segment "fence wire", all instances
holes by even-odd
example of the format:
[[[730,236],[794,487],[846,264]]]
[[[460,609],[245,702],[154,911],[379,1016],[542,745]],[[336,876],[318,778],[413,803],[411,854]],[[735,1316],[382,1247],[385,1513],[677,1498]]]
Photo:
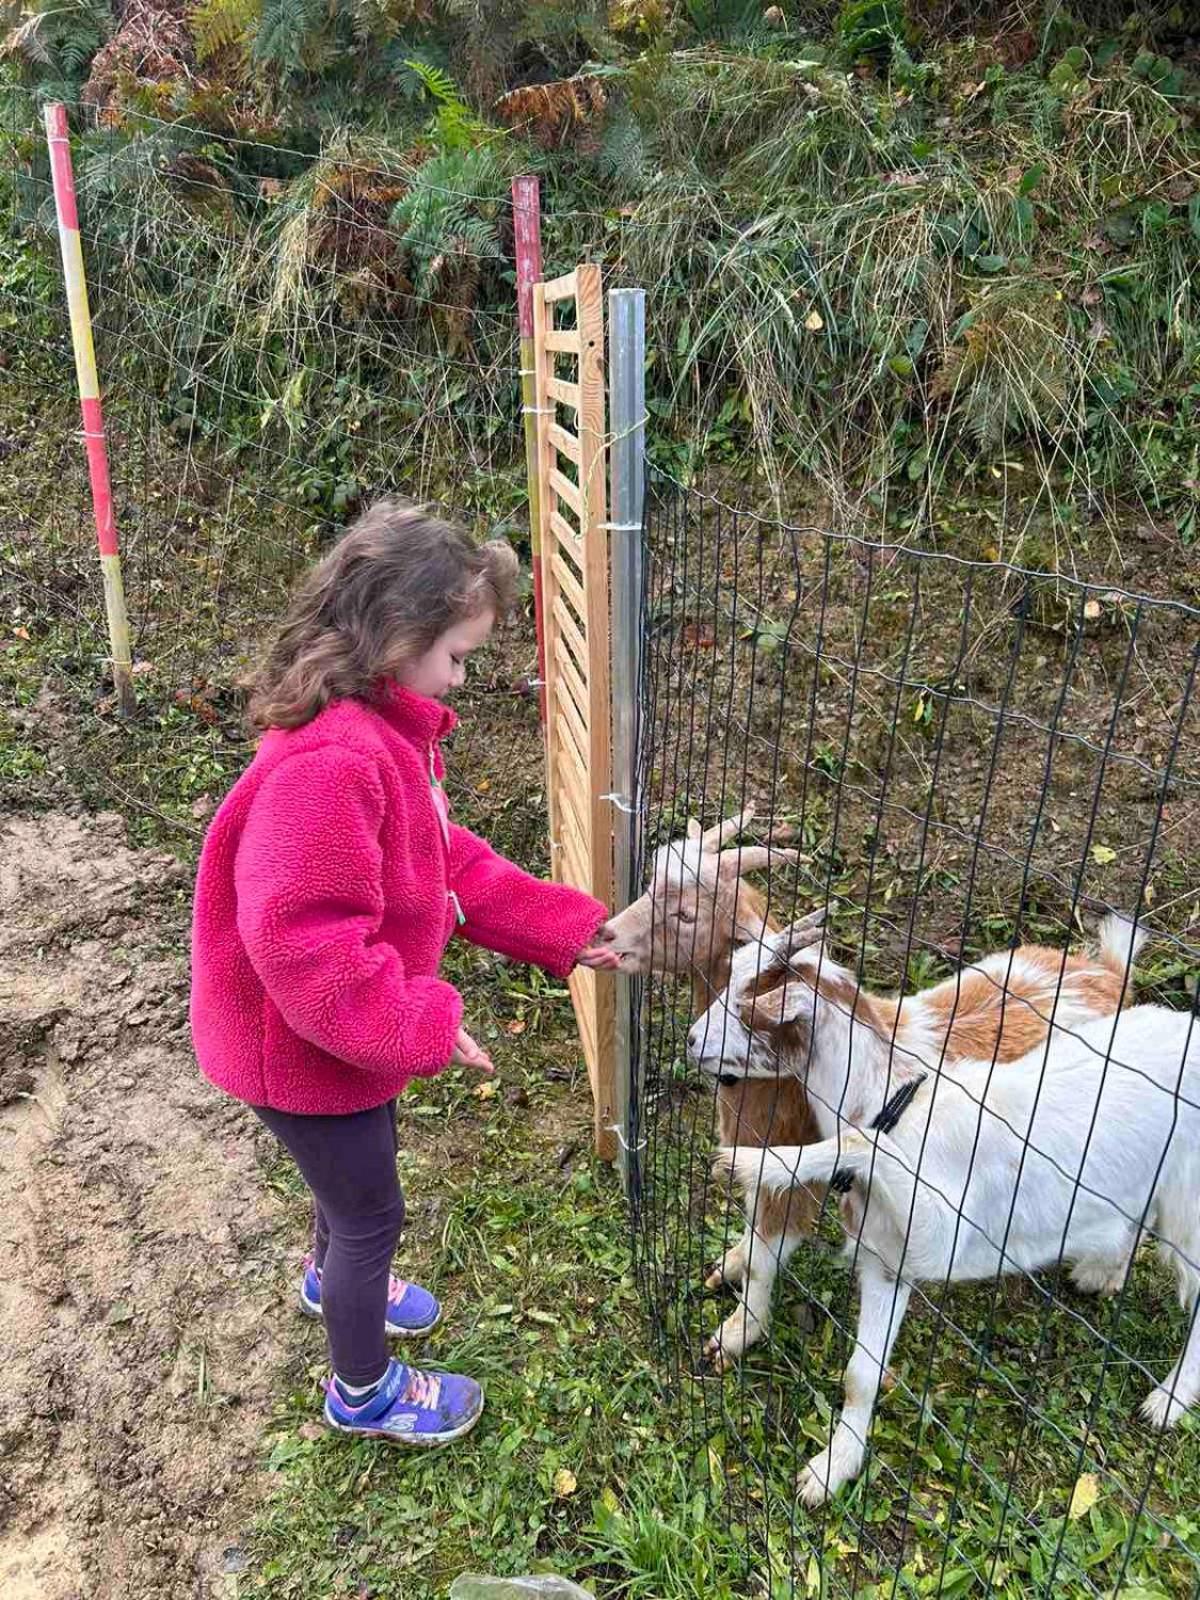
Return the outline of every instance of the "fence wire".
[[[641,988],[630,1130],[637,1270],[678,1428],[765,1595],[1188,1595],[1200,1588],[1200,1435],[1194,1415],[1164,1433],[1137,1410],[1178,1361],[1196,1314],[1200,1071],[1192,1015],[1200,972],[1198,612],[1185,604],[747,515],[652,471],[648,482],[641,806],[642,877],[653,886],[652,974]],[[756,1208],[711,1172],[718,1143],[748,1151],[747,1173],[764,1171],[760,1146],[798,1146],[832,1136],[845,1151],[897,1087],[924,1072],[939,1084],[935,1108],[916,1091],[913,1198],[885,1255],[913,1285],[860,1475],[816,1506],[804,1468],[828,1443],[859,1324],[853,1277],[881,1267],[826,1193],[806,1238],[801,1215],[757,1202],[757,1227],[740,1276],[765,1275],[770,1318],[743,1310],[736,1259],[723,1286],[705,1284]],[[1091,1164],[1061,1173],[1075,1215],[1100,1208],[1144,1230],[1134,1266],[1095,1295],[1071,1279],[1077,1234],[1039,1256],[1022,1196],[1042,1166],[1044,1125],[1023,1100],[1008,1101],[1014,1176],[993,1172],[996,1118],[975,1107],[973,1140],[947,1165],[945,1128],[957,1058],[984,1058],[965,1093],[992,1106],[1017,1070],[1043,1100],[1053,1096],[1057,1045],[1108,1059],[1100,1081],[1153,1109],[1153,1133],[1134,1117],[1120,1138],[1172,1203],[1124,1212],[1099,1147],[1111,1148],[1110,1102],[1080,1081],[1078,1139]],[[689,817],[709,827],[754,806],[739,849],[770,839],[797,858],[772,861],[731,909],[729,878],[687,837]],[[1158,1067],[1111,1043],[1119,999],[1172,1008],[1157,1020],[1169,1041]],[[1128,971],[1128,924],[1095,989],[1075,987],[1066,954],[1096,953],[1098,926],[1110,910],[1136,922],[1147,941]],[[920,1264],[939,1225],[965,1250],[985,1235],[1002,1265],[963,1283]],[[824,907],[827,942],[794,955],[790,983],[754,929],[785,926]],[[758,1082],[744,1085],[740,1000],[752,993],[800,1020],[773,1032],[754,1010]],[[844,1197],[860,1216],[883,1205],[878,1152]],[[871,1103],[854,1103],[874,1046],[886,1071]],[[747,939],[722,1011],[689,1029],[730,980],[728,952]],[[1185,1306],[1151,1243],[1165,1238],[1184,1287]],[[807,1080],[811,1127],[797,1128],[797,1086]],[[991,955],[989,979],[963,978],[960,970]],[[994,1196],[982,1213],[957,1174]],[[735,829],[723,865],[738,870]]]
[[[504,257],[463,250],[456,278],[423,284],[413,264],[425,243],[385,225],[407,175],[329,152],[308,155],[265,144],[241,150],[236,171],[218,139],[149,117],[107,126],[89,106],[70,106],[81,229],[133,646],[139,712],[136,727],[118,725],[107,668],[107,639],[41,108],[34,95],[8,84],[0,98],[0,241],[7,292],[0,313],[0,462],[0,576],[10,625],[0,657],[0,704],[46,746],[48,763],[84,798],[131,808],[153,828],[199,839],[214,802],[250,756],[241,683],[298,576],[367,501],[390,491],[435,501],[480,532],[527,538],[516,514],[524,496],[516,315],[500,318],[471,284],[505,272]],[[491,687],[506,697],[519,674],[508,663]]]

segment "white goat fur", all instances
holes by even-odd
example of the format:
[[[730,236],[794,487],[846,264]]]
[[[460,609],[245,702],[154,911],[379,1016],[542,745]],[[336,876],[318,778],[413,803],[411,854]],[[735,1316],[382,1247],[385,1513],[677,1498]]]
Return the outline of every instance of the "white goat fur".
[[[844,1377],[845,1405],[827,1448],[809,1462],[799,1485],[807,1504],[819,1504],[860,1472],[875,1400],[914,1282],[968,1281],[1070,1261],[1083,1288],[1124,1280],[1142,1226],[1153,1232],[1174,1269],[1189,1327],[1180,1360],[1142,1405],[1143,1415],[1157,1427],[1174,1424],[1200,1395],[1200,1032],[1191,1016],[1149,1005],[1051,1030],[1048,1039],[998,1071],[990,1059],[945,1064],[896,1048],[865,995],[850,1013],[828,997],[855,982],[799,926],[738,953],[729,989],[690,1030],[689,1048],[709,1071],[765,1072],[782,1046],[801,1067],[824,1139],[813,1145],[722,1152],[718,1163],[749,1189],[783,1192],[845,1173],[854,1177],[860,1305],[855,1347]],[[868,1126],[901,1081],[923,1072],[928,1075],[890,1135]],[[787,974],[780,986],[754,996],[757,972],[773,966]]]

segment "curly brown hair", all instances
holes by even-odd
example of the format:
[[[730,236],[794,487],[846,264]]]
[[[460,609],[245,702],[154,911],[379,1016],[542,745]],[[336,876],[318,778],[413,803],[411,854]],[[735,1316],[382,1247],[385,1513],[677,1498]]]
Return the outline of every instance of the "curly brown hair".
[[[430,648],[447,628],[488,608],[501,620],[514,603],[518,566],[515,552],[501,540],[475,545],[465,531],[437,517],[422,506],[390,497],[377,502],[356,520],[331,551],[302,580],[281,626],[249,683],[249,718],[257,729],[300,727],[312,720],[330,701],[347,698],[372,699],[380,685]]]

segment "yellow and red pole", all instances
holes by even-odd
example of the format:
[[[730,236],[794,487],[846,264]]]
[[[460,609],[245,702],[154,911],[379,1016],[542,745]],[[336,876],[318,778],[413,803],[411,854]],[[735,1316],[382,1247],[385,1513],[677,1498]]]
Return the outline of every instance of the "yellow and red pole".
[[[45,108],[45,121],[77,379],[109,633],[113,680],[121,713],[128,716],[135,709],[130,642],[90,314],[70,150],[66,106],[52,102]]]
[[[540,488],[537,428],[532,285],[542,278],[539,179],[535,176],[520,176],[512,181],[512,195],[517,285],[522,401],[523,405],[534,598],[540,714],[543,724],[546,720],[544,630],[540,536]]]

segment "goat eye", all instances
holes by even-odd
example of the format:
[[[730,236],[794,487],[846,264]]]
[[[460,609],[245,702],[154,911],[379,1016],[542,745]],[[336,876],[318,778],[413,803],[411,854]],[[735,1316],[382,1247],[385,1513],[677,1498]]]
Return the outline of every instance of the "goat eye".
[[[694,910],[683,907],[680,907],[678,915],[679,920],[684,923],[694,923],[696,919],[696,915]]]

